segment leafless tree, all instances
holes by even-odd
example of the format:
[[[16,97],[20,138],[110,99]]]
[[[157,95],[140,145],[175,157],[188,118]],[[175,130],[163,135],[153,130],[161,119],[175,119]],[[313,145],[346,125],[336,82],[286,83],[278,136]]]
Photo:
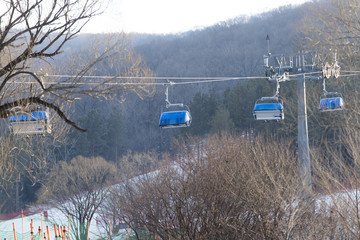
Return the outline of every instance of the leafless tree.
[[[151,88],[129,85],[133,80],[120,77],[141,77],[146,82],[146,76],[151,75],[151,71],[147,68],[140,57],[133,52],[128,35],[121,33],[89,37],[89,41],[81,49],[74,49],[68,48],[70,42],[79,35],[84,26],[94,17],[102,13],[107,4],[103,1],[97,0],[67,0],[63,1],[53,0],[9,0],[0,2],[0,118],[6,127],[8,117],[19,114],[27,114],[34,110],[45,109],[49,111],[53,128],[51,136],[18,137],[10,135],[5,132],[0,139],[2,149],[0,153],[3,157],[1,161],[0,185],[5,192],[18,181],[19,176],[28,178],[34,183],[39,182],[41,174],[44,177],[55,161],[54,156],[56,150],[66,139],[70,126],[82,132],[86,130],[71,120],[71,106],[83,97],[123,98],[126,91],[134,90],[140,97],[151,92]],[[90,78],[89,75],[108,75],[111,70],[111,76],[106,78]]]
[[[119,160],[117,164],[118,166],[119,172],[122,178],[127,179],[134,176],[143,174],[153,170],[157,168],[161,162],[157,153],[153,152],[143,153],[139,153],[130,151],[126,153],[128,154],[123,155],[121,159]]]
[[[324,223],[330,219],[314,212],[314,202],[301,196],[295,150],[289,143],[278,139],[270,139],[264,140],[259,137],[252,140],[243,137],[227,135],[215,135],[201,140],[197,139],[192,142],[180,147],[181,151],[176,162],[171,161],[168,166],[149,174],[134,178],[119,186],[112,196],[111,201],[118,210],[118,216],[128,223],[138,239],[149,239],[157,235],[164,239],[222,239],[292,239],[296,238],[319,239],[327,236],[328,232],[323,230]]]
[[[80,83],[84,81],[84,76],[92,72],[94,67],[102,61],[107,61],[107,65],[118,70],[117,77],[134,76],[143,77],[151,72],[142,64],[141,59],[134,54],[126,43],[124,35],[119,34],[102,38],[97,42],[93,41],[92,46],[88,47],[86,55],[81,54],[71,59],[72,67],[65,69],[66,74],[75,76],[58,78],[54,76],[60,73],[48,68],[56,64],[53,59],[63,51],[67,43],[78,35],[85,24],[93,17],[101,13],[101,0],[77,0],[55,1],[12,0],[2,2],[2,10],[0,14],[0,49],[1,55],[0,64],[0,91],[1,95],[0,102],[0,118],[6,118],[21,111],[28,111],[37,106],[48,107],[68,124],[83,132],[83,130],[67,117],[60,104],[65,101],[70,102],[78,99],[80,95],[95,96],[107,96],[111,94],[118,93],[120,89],[125,89],[124,85],[114,83],[115,78],[99,79],[86,79],[86,84]],[[42,70],[38,66],[43,66]]]
[[[117,178],[120,183],[112,186],[111,188],[111,192],[108,197],[103,203],[101,207],[97,212],[99,219],[99,223],[104,232],[108,233],[111,220],[112,224],[112,235],[116,236],[125,234],[122,232],[120,232],[120,226],[126,224],[120,216],[124,209],[118,207],[113,201],[117,201],[114,197],[120,185],[121,185],[129,179],[134,178],[142,178],[142,175],[146,174],[155,170],[160,167],[161,162],[159,157],[157,153],[152,152],[144,153],[138,153],[130,151],[122,157],[117,164],[118,171]]]
[[[313,153],[314,164],[314,183],[322,194],[321,203],[325,212],[332,217],[334,226],[333,235],[342,236],[342,239],[356,239],[360,237],[359,212],[360,203],[359,200],[359,161],[360,153],[358,148],[359,144],[359,130],[350,126],[342,128],[343,133],[336,142],[338,146],[337,148],[328,149],[329,153],[326,157],[317,152]]]
[[[358,11],[359,3],[357,0],[328,0],[316,2],[308,3],[308,10],[305,15],[300,30],[304,34],[301,43],[305,45],[308,49],[314,50],[323,54],[323,60],[332,63],[333,59],[333,54],[337,49],[338,61],[340,58],[342,65],[342,70],[352,70],[358,67],[359,63],[358,60],[360,37],[359,24],[360,16]]]
[[[99,157],[95,158],[85,158],[80,156],[73,159],[68,163],[62,162],[52,169],[50,176],[42,188],[39,195],[40,201],[49,202],[55,207],[59,209],[65,216],[69,215],[72,220],[71,233],[75,239],[85,239],[87,235],[87,224],[91,222],[95,214],[108,195],[110,187],[109,184],[114,182],[116,175],[116,168],[114,164],[110,163]]]

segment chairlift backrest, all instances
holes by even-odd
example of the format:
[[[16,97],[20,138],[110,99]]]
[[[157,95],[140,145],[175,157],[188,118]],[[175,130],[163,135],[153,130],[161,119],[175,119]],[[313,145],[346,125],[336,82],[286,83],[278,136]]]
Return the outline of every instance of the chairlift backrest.
[[[322,98],[320,101],[319,108],[321,112],[330,111],[343,110],[344,104],[343,100],[341,96],[336,97]]]
[[[28,114],[20,114],[12,116],[9,119],[10,128],[11,128],[14,134],[36,134],[51,133],[51,129],[49,116],[48,112],[44,111],[34,111]]]
[[[341,93],[335,92],[330,92],[326,91],[326,78],[329,78],[325,76],[323,80],[323,90],[324,94],[322,98],[320,99],[319,108],[321,112],[332,111],[343,110],[344,104],[344,102]],[[337,70],[335,71],[339,71],[340,67],[336,64]],[[335,74],[335,75],[339,73],[340,72],[336,73]],[[326,67],[328,64],[324,66]],[[335,57],[336,58],[336,54]],[[336,63],[336,59],[335,60]]]

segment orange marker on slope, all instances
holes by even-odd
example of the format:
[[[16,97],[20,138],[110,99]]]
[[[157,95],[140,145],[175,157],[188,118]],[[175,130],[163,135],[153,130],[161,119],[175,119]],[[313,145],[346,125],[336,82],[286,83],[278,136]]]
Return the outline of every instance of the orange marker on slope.
[[[66,238],[66,228],[64,225],[62,230],[63,232],[63,240],[67,239]]]
[[[14,240],[16,240],[16,237],[15,226],[13,222],[13,230],[14,236]]]
[[[62,237],[62,235],[59,224],[58,227],[58,238],[61,239]]]
[[[31,240],[33,240],[33,233],[34,235],[33,228],[33,220],[31,219],[30,227],[31,231]]]
[[[47,225],[46,229],[47,227],[47,239],[50,240],[50,238],[49,227]]]
[[[56,240],[58,236],[57,235],[57,231],[55,223],[54,226],[54,230],[55,234],[55,238]]]

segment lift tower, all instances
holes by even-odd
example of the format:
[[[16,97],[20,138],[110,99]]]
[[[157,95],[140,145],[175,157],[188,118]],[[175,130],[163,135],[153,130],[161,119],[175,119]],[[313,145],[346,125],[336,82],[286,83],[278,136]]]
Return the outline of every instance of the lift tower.
[[[282,55],[273,55],[270,53],[269,46],[270,39],[267,35],[268,54],[264,56],[264,61],[265,73],[269,81],[276,81],[280,82],[293,80],[297,80],[298,107],[297,109],[298,115],[297,119],[298,131],[297,141],[298,147],[299,180],[302,188],[302,192],[301,194],[304,198],[308,198],[312,192],[311,167],[309,146],[308,131],[306,99],[306,79],[314,79],[318,80],[333,77],[338,77],[340,74],[340,68],[337,64],[336,59],[336,52],[333,65],[323,64],[320,59],[319,54],[311,52],[300,52],[296,54],[288,56]]]

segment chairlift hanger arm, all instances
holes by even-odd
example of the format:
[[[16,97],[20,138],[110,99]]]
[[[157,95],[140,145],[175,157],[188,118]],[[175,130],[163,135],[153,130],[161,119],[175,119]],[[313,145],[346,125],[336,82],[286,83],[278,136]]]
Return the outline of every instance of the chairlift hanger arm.
[[[165,96],[166,96],[165,101],[166,101],[166,105],[171,105],[171,104],[168,99],[168,85],[166,85]]]
[[[274,96],[272,97],[277,97],[277,96],[279,93],[280,84],[279,83],[279,79],[277,79],[276,82],[276,91]]]
[[[339,95],[339,93],[337,92],[328,92],[326,89],[326,85],[325,81],[326,83],[326,78],[323,78],[323,90],[324,96],[329,95]]]
[[[325,85],[326,79],[327,78],[323,78],[323,91],[324,95],[327,95],[328,93],[326,89],[326,83]]]
[[[276,89],[275,94],[271,97],[262,97],[264,98],[275,99],[279,98],[276,96],[278,96],[280,87],[280,81],[286,81],[284,80],[289,78],[285,76],[285,73],[284,75],[279,77],[275,77],[274,79],[270,79],[270,81],[276,81]]]
[[[165,96],[167,97],[165,98],[166,104],[166,108],[173,107],[177,106],[182,107],[185,105],[181,103],[172,104],[169,100],[169,96],[167,95],[169,95],[168,91],[170,83],[171,84],[173,84],[173,82],[169,82],[169,84],[166,84]]]

